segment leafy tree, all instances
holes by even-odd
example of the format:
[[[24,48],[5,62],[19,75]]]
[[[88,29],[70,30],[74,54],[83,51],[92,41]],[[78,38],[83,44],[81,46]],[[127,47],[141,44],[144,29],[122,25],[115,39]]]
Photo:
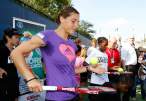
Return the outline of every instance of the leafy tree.
[[[57,17],[60,10],[65,6],[69,6],[71,5],[71,1],[73,0],[14,0],[20,2],[22,2],[20,3],[24,6],[30,7],[30,8],[38,13],[42,14],[48,17],[54,21],[55,21]],[[77,33],[78,33],[90,39],[91,38],[90,33],[95,33],[95,30],[92,29],[93,25],[88,22],[87,22],[83,20],[83,22],[82,20],[77,31]]]
[[[71,0],[15,0],[23,3],[25,4],[25,5],[33,9],[38,12],[43,14],[43,15],[51,17],[54,21],[55,20],[59,12],[64,6],[68,6],[71,5]]]
[[[87,37],[87,38],[91,39],[91,35],[89,34],[94,33],[95,33],[95,30],[91,29],[93,28],[93,25],[90,23],[83,20],[82,20],[80,24],[79,23],[79,28],[77,30],[78,33],[82,34],[82,35]]]

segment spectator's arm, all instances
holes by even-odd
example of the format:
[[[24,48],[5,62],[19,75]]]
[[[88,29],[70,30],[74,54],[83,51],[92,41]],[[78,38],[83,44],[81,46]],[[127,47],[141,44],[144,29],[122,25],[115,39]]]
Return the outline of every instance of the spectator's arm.
[[[0,67],[0,78],[3,78],[4,73],[6,76],[7,74],[7,72],[3,69]]]
[[[33,50],[40,47],[41,46],[45,44],[43,40],[39,37],[37,36],[33,36],[31,40],[24,42],[14,49],[11,54],[12,59],[21,75],[24,77],[27,82],[27,86],[28,86],[30,91],[37,92],[42,91],[42,87],[40,82],[36,79],[35,75],[33,74],[31,69],[30,68],[26,63],[24,55],[31,52]]]

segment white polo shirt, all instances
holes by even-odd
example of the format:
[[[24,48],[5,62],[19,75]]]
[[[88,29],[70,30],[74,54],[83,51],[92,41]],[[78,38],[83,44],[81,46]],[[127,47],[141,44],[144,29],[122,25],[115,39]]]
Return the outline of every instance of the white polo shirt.
[[[125,43],[127,44],[123,44],[121,50],[121,59],[124,60],[126,66],[127,65],[136,65],[137,63],[137,57],[136,53],[135,48],[130,45],[131,44]]]

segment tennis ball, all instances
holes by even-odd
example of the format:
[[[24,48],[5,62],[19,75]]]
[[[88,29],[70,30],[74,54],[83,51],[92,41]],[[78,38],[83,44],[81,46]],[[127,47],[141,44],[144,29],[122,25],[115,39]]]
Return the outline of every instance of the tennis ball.
[[[99,63],[98,59],[94,57],[90,59],[90,63],[91,65],[95,65]]]
[[[117,69],[119,73],[120,71],[120,73],[125,71],[122,69],[124,68],[119,68]]]

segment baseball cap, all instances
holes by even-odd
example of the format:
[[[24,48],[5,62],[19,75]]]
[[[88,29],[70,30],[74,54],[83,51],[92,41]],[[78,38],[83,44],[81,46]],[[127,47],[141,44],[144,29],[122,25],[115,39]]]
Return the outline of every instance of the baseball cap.
[[[4,35],[10,36],[17,35],[21,36],[21,34],[19,34],[18,30],[14,28],[8,28],[4,30]]]

